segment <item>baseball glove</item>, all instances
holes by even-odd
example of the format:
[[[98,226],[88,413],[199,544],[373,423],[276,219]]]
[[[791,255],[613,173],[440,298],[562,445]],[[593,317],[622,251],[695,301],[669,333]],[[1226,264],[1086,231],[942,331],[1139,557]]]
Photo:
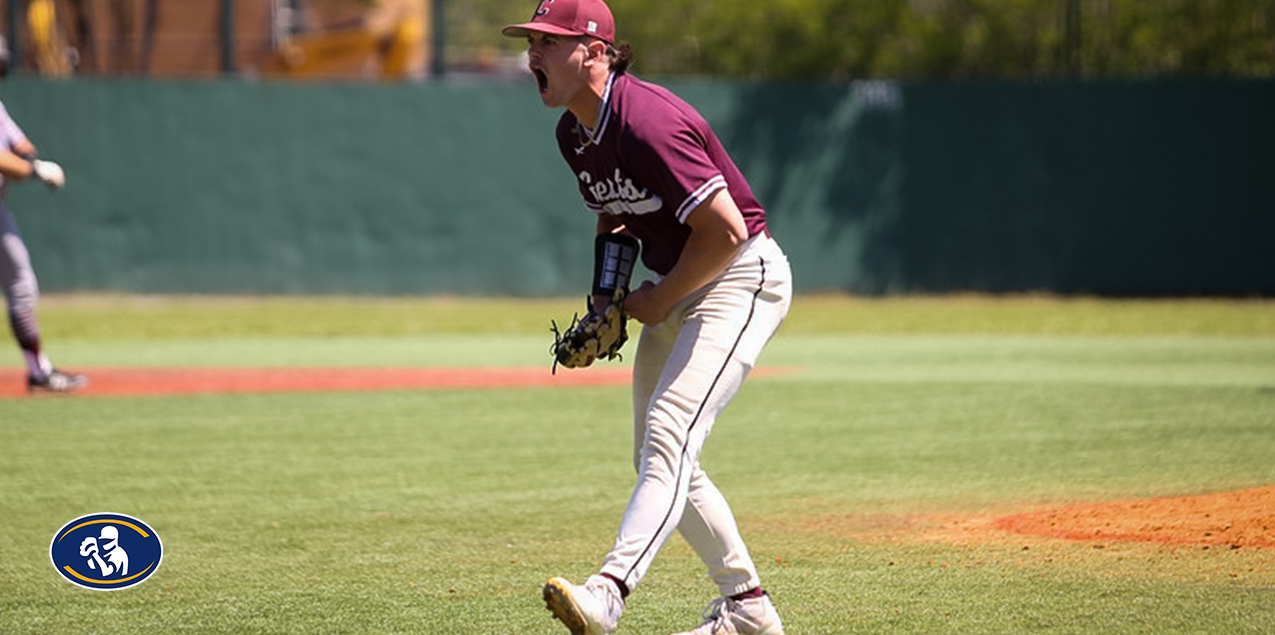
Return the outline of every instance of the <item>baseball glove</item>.
[[[570,368],[582,368],[590,366],[596,359],[620,359],[619,351],[627,340],[626,322],[628,318],[623,309],[623,303],[628,291],[622,287],[617,287],[608,306],[600,312],[594,310],[592,297],[587,299],[588,311],[584,317],[575,316],[564,331],[554,322],[550,322],[554,340],[551,350],[554,360],[551,372],[555,373],[558,365]]]

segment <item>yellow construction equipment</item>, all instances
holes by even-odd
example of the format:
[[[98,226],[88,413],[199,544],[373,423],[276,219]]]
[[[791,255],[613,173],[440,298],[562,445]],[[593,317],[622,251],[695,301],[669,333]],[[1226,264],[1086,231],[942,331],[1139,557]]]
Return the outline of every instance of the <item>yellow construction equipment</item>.
[[[68,45],[57,23],[56,12],[53,0],[30,0],[27,9],[27,20],[35,53],[35,63],[42,75],[52,77],[62,77],[69,76],[73,69],[68,53]]]
[[[320,79],[341,77],[372,78],[386,80],[399,80],[423,76],[426,68],[426,48],[424,44],[429,4],[429,0],[381,0],[366,14],[359,27],[303,33],[290,36],[281,42],[274,54],[260,69],[263,76]]]

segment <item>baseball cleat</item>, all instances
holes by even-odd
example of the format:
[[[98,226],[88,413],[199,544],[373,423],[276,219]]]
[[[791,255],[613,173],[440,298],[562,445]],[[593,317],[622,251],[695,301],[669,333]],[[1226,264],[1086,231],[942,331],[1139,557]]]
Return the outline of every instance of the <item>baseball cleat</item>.
[[[29,374],[27,386],[30,393],[42,392],[66,393],[81,389],[88,385],[88,379],[85,375],[69,373],[54,369],[42,378]]]
[[[709,604],[704,613],[704,622],[694,629],[676,635],[784,635],[783,627],[778,614],[768,596],[764,596],[742,600],[734,600],[727,598],[720,598]]]
[[[567,627],[572,635],[610,635],[615,632],[624,604],[618,590],[612,582],[601,576],[590,576],[584,585],[574,585],[565,579],[558,577],[551,578],[543,587],[543,596],[548,610]]]

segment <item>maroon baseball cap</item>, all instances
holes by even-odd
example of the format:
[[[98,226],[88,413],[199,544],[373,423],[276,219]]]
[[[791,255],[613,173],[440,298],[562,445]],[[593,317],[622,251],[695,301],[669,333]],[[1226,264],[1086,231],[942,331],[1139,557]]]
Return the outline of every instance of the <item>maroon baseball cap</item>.
[[[603,0],[542,0],[531,21],[525,23],[507,26],[502,29],[502,34],[511,37],[526,37],[529,32],[537,32],[563,36],[591,36],[613,44],[615,35],[614,19],[610,10]]]

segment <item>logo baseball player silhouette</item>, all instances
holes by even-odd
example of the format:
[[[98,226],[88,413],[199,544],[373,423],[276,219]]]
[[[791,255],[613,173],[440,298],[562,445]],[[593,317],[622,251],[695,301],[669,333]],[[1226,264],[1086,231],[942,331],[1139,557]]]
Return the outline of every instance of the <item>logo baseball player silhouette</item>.
[[[163,545],[155,531],[139,519],[122,514],[112,513],[98,513],[79,517],[67,523],[55,534],[50,544],[50,559],[57,572],[69,582],[82,587],[102,591],[116,590],[134,586],[146,580],[158,569],[163,557]]]
[[[118,576],[125,576],[128,572],[128,554],[119,544],[119,531],[115,526],[107,525],[101,529],[100,538],[102,542],[100,549],[106,556],[104,561],[99,550],[99,544],[97,539],[92,536],[84,537],[80,547],[80,555],[90,557],[87,563],[90,569],[96,569],[100,571],[103,577]]]
[[[613,547],[582,586],[554,576],[542,588],[547,608],[575,635],[609,635],[616,630],[628,595],[635,590],[673,531],[679,532],[701,558],[718,593],[704,615],[706,621],[683,635],[783,635],[781,620],[762,584],[728,503],[699,463],[700,454],[717,418],[737,393],[761,352],[788,313],[793,285],[787,258],[767,227],[765,210],[707,122],[690,105],[666,89],[628,74],[633,52],[626,43],[616,44],[613,14],[602,0],[552,0],[540,3],[530,22],[505,26],[501,33],[527,41],[528,65],[544,106],[564,109],[555,131],[559,150],[596,225],[597,244],[622,240],[640,242],[641,262],[654,276],[629,293],[607,295],[594,286],[589,312],[606,312],[614,299],[642,328],[633,361],[633,456],[637,477]],[[594,280],[612,264],[596,255]]]

